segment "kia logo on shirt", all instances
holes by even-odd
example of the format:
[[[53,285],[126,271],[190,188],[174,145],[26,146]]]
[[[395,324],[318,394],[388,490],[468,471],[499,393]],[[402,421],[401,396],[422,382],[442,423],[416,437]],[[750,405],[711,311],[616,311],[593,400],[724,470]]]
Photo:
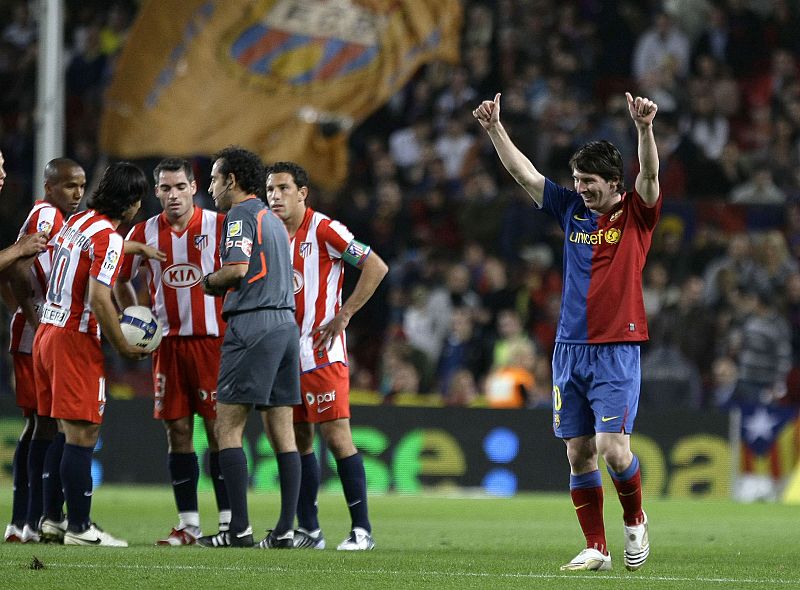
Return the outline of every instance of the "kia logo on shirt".
[[[162,278],[164,284],[172,288],[189,288],[199,283],[202,279],[203,275],[201,269],[193,264],[183,263],[179,263],[170,266],[163,271]]]

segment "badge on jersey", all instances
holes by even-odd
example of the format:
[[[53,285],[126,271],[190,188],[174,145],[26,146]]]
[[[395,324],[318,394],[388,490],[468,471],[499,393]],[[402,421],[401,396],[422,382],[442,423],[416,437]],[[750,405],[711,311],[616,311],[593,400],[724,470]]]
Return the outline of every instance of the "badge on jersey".
[[[299,247],[299,255],[303,258],[307,257],[311,253],[312,243],[310,242],[302,242]]]
[[[238,221],[229,222],[227,226],[227,237],[234,237],[242,235],[242,220],[236,220]]]
[[[240,245],[241,249],[246,256],[251,257],[253,241],[247,238],[243,238],[240,242],[237,241],[236,245]]]
[[[37,225],[37,232],[43,232],[49,237],[51,230],[53,226],[49,220],[40,220]]]
[[[208,235],[204,234],[194,236],[194,247],[198,250],[202,251],[208,244]]]
[[[108,272],[113,272],[116,268],[119,257],[119,253],[114,250],[109,250],[106,254],[102,267],[102,270]]]

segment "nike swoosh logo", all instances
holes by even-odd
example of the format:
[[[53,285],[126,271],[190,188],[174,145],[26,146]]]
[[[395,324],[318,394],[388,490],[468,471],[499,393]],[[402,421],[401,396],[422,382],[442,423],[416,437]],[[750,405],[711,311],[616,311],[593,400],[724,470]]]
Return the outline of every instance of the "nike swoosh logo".
[[[318,413],[322,413],[328,410],[333,406],[330,405],[328,406],[322,407],[318,407],[317,410]]]
[[[575,507],[575,510],[579,510],[590,505],[590,503],[586,503]]]
[[[186,483],[190,482],[190,478],[186,478],[184,479],[178,480],[174,480],[170,483],[174,486],[180,485]]]
[[[82,494],[86,497],[91,497],[93,495],[93,491],[86,491]]]
[[[348,507],[353,507],[361,503],[361,500],[358,500],[352,503],[347,503]]]
[[[94,545],[98,545],[101,543],[101,539],[100,538],[96,538],[92,540],[82,540],[82,543]]]
[[[619,418],[619,416],[614,416],[608,417],[604,416],[600,418],[602,422],[608,422],[615,419]]]
[[[578,221],[589,221],[589,219],[587,218],[583,218],[576,214],[572,216],[574,217],[573,218]]]

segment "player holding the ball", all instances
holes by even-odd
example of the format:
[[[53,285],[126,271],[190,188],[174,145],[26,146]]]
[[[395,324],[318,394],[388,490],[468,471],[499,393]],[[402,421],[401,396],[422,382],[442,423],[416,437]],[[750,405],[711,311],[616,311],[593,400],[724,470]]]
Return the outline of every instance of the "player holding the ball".
[[[230,520],[230,506],[219,466],[219,449],[215,435],[217,375],[219,370],[220,352],[225,325],[221,315],[222,299],[204,294],[201,282],[202,277],[220,268],[219,250],[224,214],[202,209],[193,204],[197,186],[191,164],[184,159],[166,158],[154,168],[155,193],[164,211],[134,226],[126,238],[166,251],[167,260],[144,260],[139,255],[126,257],[114,293],[120,308],[137,304],[136,294],[130,281],[137,274],[145,279],[149,295],[149,304],[162,326],[163,340],[153,355],[154,403],[153,417],[164,422],[168,443],[168,464],[179,521],[165,537],[156,541],[157,546],[192,545],[201,535],[197,490],[200,472],[198,459],[193,443],[194,414],[200,415],[203,419],[209,447],[209,469],[219,511],[219,530],[226,531]]]
[[[643,509],[639,459],[631,452],[630,437],[638,407],[641,377],[639,344],[649,339],[642,293],[642,273],[653,232],[661,212],[662,198],[658,177],[659,161],[652,127],[658,106],[649,99],[626,94],[629,113],[637,131],[639,168],[632,191],[625,191],[622,158],[618,149],[607,141],[593,141],[578,149],[570,159],[574,188],[562,188],[544,177],[513,143],[500,121],[500,94],[481,103],[472,113],[488,134],[505,168],[532,198],[536,206],[557,219],[565,233],[562,305],[553,359],[553,426],[556,436],[564,440],[570,467],[570,493],[587,545],[562,570],[611,570],[611,557],[607,547],[603,517],[603,491],[597,456],[603,456],[622,506],[625,541],[623,560],[627,570],[640,569],[649,555],[648,521]]]
[[[145,355],[123,337],[112,295],[112,287],[118,276],[123,253],[123,238],[115,231],[119,225],[133,220],[148,189],[145,173],[131,163],[118,162],[106,169],[95,192],[88,199],[88,209],[73,216],[56,236],[46,297],[40,316],[41,325],[35,336],[33,347],[34,373],[39,406],[49,397],[50,416],[59,420],[66,438],[61,465],[62,483],[67,506],[68,524],[63,540],[64,544],[83,545],[127,546],[127,542],[118,539],[103,531],[92,522],[90,515],[92,488],[91,463],[106,405],[104,360],[100,339],[101,331],[119,353],[126,358],[139,359]]]

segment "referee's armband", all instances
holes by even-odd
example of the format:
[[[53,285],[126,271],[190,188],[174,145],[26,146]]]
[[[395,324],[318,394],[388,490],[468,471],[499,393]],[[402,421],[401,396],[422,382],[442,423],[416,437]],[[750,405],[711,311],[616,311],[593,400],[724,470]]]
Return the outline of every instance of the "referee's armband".
[[[348,245],[342,255],[343,260],[353,266],[360,268],[371,251],[371,247],[356,240],[352,240]]]

